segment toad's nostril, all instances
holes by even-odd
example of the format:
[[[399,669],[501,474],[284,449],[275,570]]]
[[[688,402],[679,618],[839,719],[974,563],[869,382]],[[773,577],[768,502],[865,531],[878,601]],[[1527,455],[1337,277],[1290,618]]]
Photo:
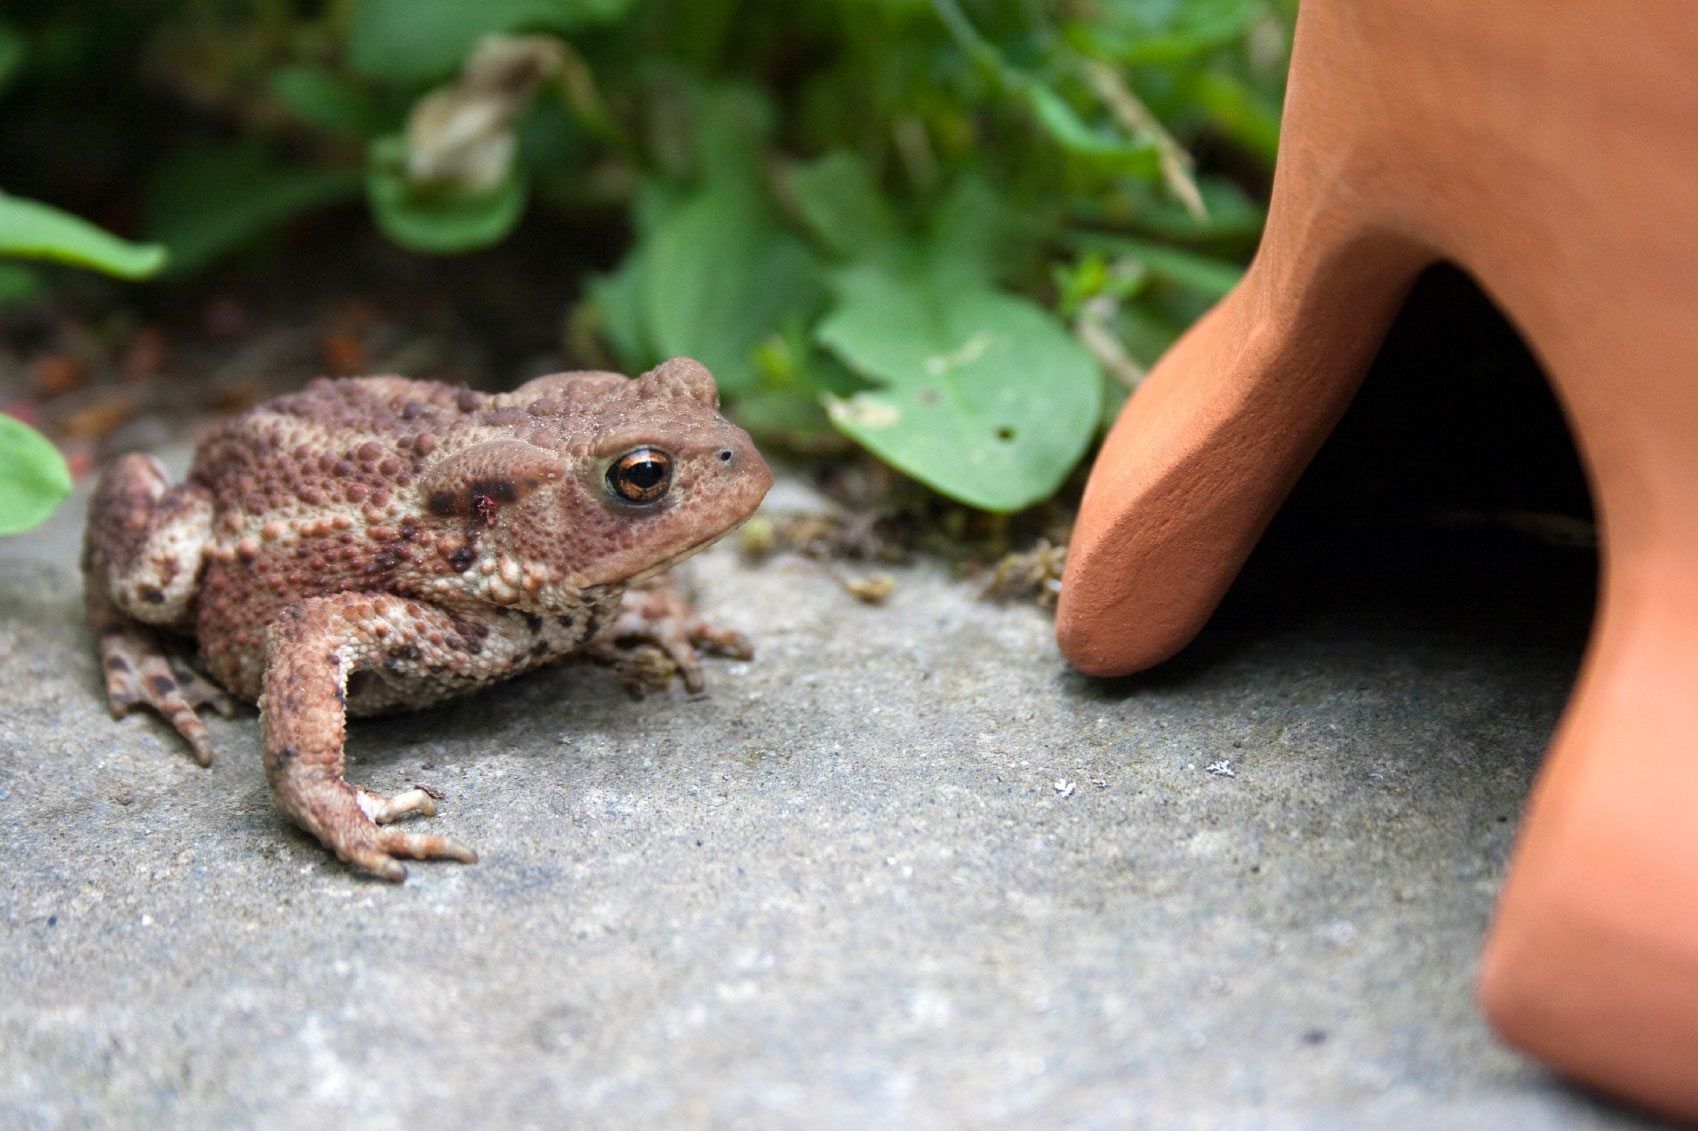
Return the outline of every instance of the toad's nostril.
[[[718,452],[718,458],[723,462],[730,462],[733,457],[733,452],[729,449],[723,449]]]

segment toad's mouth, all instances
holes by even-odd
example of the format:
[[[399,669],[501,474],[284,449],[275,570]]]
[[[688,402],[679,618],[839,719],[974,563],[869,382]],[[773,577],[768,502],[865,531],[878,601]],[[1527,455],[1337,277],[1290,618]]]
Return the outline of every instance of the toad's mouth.
[[[709,548],[732,533],[738,527],[733,527],[702,540],[624,580],[625,586],[636,586],[673,567],[693,556]]]

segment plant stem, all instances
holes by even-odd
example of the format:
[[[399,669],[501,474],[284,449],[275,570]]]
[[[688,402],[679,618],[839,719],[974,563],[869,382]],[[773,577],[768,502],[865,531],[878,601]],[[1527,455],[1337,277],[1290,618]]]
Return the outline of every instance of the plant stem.
[[[1162,176],[1171,193],[1199,220],[1208,220],[1207,210],[1193,175],[1194,160],[1127,85],[1116,68],[1100,60],[1086,59],[1082,64],[1087,78],[1098,95],[1122,124],[1134,137],[1143,136],[1152,139],[1159,149]]]

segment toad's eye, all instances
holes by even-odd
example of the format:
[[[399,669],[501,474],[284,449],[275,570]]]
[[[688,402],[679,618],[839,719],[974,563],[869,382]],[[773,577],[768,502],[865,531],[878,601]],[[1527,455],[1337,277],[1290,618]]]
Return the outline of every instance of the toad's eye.
[[[666,453],[656,448],[640,447],[617,458],[609,468],[606,478],[609,489],[617,496],[627,502],[635,504],[651,504],[662,498],[669,488],[672,477],[672,458]]]

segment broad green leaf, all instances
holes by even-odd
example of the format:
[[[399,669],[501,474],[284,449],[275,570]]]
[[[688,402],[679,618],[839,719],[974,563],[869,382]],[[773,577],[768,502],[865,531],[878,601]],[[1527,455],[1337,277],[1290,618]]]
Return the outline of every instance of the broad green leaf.
[[[841,149],[795,169],[790,173],[789,188],[800,218],[811,234],[833,254],[863,256],[886,243],[896,234],[897,222],[872,173],[862,158]]]
[[[375,142],[367,180],[368,198],[379,229],[394,242],[410,250],[433,254],[453,254],[483,249],[501,241],[512,231],[522,216],[528,194],[528,182],[524,170],[516,165],[507,179],[490,193],[473,194],[451,185],[415,186],[404,174],[404,143],[396,136]]]
[[[355,173],[280,165],[258,148],[241,146],[225,148],[202,147],[183,150],[165,159],[149,177],[142,223],[147,234],[170,248],[172,275],[186,275],[256,240],[298,216],[354,198],[360,183]]]
[[[55,446],[38,432],[12,417],[0,413],[0,536],[15,534],[29,529],[44,521],[72,491],[72,481],[67,465]]]
[[[761,197],[759,186],[723,180],[711,183],[693,199],[669,215],[646,244],[647,267],[643,274],[643,308],[652,345],[663,355],[691,355],[712,369],[722,390],[733,395],[752,386],[757,376],[752,354],[760,342],[791,319],[806,319],[816,314],[826,299],[816,259],[803,243],[779,224]]]
[[[48,260],[96,270],[130,281],[149,277],[157,273],[166,263],[166,250],[158,245],[133,243],[112,235],[80,218],[43,203],[0,193],[0,256]]]
[[[347,38],[348,59],[355,70],[370,78],[399,85],[418,86],[448,76],[457,69],[479,38],[492,33],[533,30],[567,33],[622,17],[631,6],[633,0],[357,0],[351,15]]]
[[[399,127],[398,117],[388,112],[366,92],[345,78],[325,68],[309,64],[297,64],[284,67],[272,73],[269,79],[270,93],[300,122],[325,132],[366,138]]]
[[[758,185],[764,148],[775,128],[778,111],[771,96],[759,88],[747,84],[726,82],[693,91],[689,101],[692,133],[691,145],[693,168],[698,178],[710,184],[729,181]]]
[[[953,277],[961,282],[985,283],[1010,274],[1009,265],[1018,259],[1020,246],[1027,233],[1021,229],[1027,218],[1014,212],[987,181],[977,176],[961,176],[932,210],[928,234],[922,246],[913,249],[935,279]]]
[[[592,279],[588,285],[588,295],[597,312],[601,334],[620,364],[633,372],[641,371],[663,360],[651,343],[643,307],[646,267],[646,257],[640,248],[630,253],[616,270]]]
[[[692,197],[686,187],[671,181],[658,178],[648,178],[641,182],[635,190],[630,208],[630,218],[638,243],[644,242],[667,223]]]
[[[873,267],[853,267],[839,277],[840,304],[818,329],[818,340],[878,388],[829,402],[830,416],[835,426],[888,462],[947,495],[975,507],[998,512],[1016,511],[1051,496],[1084,454],[1097,425],[1102,387],[1096,364],[1049,313],[1026,300],[982,286],[963,285],[928,275],[904,277]]]
[[[653,175],[638,184],[631,208],[637,243],[620,268],[590,285],[604,334],[622,362],[636,369],[670,355],[691,355],[706,363],[729,398],[750,391],[760,380],[755,354],[762,343],[786,327],[815,317],[826,299],[818,262],[804,243],[781,225],[761,174],[761,142],[773,125],[771,100],[754,88],[727,84],[687,92],[688,133],[680,137],[692,156],[681,164],[697,174],[694,189]]]

